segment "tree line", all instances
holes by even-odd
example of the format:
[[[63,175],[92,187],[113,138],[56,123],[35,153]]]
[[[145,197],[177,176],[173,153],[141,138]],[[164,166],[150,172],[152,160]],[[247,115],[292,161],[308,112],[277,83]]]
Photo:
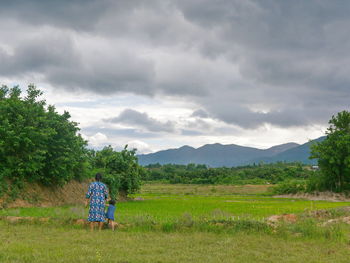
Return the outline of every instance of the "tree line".
[[[303,165],[300,163],[286,163],[280,162],[275,164],[261,164],[236,167],[227,167],[211,168],[205,165],[187,164],[189,165],[165,164],[167,165],[154,164],[145,166],[146,170],[143,174],[142,179],[146,181],[158,181],[175,184],[177,183],[192,184],[235,184],[239,185],[248,184],[276,184],[286,180],[297,179],[306,179],[314,172],[309,169],[309,166]]]

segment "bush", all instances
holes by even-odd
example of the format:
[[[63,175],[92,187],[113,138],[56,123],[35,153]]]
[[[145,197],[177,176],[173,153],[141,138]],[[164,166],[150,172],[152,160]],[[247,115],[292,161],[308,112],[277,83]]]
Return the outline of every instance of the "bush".
[[[141,184],[140,177],[143,168],[139,166],[137,161],[136,150],[128,150],[127,146],[120,152],[114,151],[112,147],[109,146],[96,153],[94,160],[95,170],[98,170],[104,174],[103,178],[103,182],[106,183],[109,189],[111,198],[116,199],[118,195],[122,195],[126,196],[130,194],[134,193],[139,190]]]
[[[327,183],[325,179],[319,171],[315,171],[314,174],[315,175],[310,176],[306,184],[306,192],[307,192],[324,191],[328,190],[328,188]]]
[[[305,192],[306,188],[306,181],[294,180],[289,181],[283,182],[273,187],[272,190],[274,194],[295,194],[301,192]]]

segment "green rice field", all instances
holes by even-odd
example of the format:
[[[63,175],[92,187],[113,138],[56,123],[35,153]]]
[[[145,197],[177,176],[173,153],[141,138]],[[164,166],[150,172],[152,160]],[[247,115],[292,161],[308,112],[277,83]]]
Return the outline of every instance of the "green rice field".
[[[266,217],[277,214],[301,213],[310,210],[315,210],[349,206],[350,202],[312,201],[308,200],[284,198],[276,198],[266,195],[267,188],[263,186],[217,186],[179,185],[166,185],[160,184],[156,185],[145,185],[141,193],[133,196],[136,200],[127,202],[118,202],[116,216],[118,222],[127,224],[143,219],[157,223],[172,222],[185,215],[190,216],[195,220],[210,219],[243,219],[264,220]],[[66,206],[62,207],[43,207],[6,209],[0,210],[0,216],[22,216],[49,217],[67,219],[77,219],[86,217],[88,210],[82,206]]]

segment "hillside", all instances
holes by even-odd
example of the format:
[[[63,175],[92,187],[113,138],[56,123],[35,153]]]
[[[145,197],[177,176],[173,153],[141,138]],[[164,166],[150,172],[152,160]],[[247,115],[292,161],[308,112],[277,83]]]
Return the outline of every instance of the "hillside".
[[[319,138],[301,145],[281,152],[273,156],[269,157],[260,158],[252,160],[252,162],[258,162],[273,163],[278,161],[293,162],[301,162],[305,164],[316,164],[318,160],[314,159],[310,160],[309,158],[310,154],[310,146],[314,143],[323,141],[326,137],[324,136]]]
[[[299,145],[295,143],[290,143],[274,146],[268,149],[259,149],[251,147],[246,147],[233,144],[229,145],[224,145],[216,143],[218,144],[208,144],[198,148],[197,149],[189,146],[184,146],[177,149],[173,149],[165,150],[150,154],[138,155],[140,165],[146,165],[154,163],[167,164],[167,163],[180,164],[196,163],[199,164],[206,164],[212,167],[229,166],[236,166],[249,164],[255,162],[251,160],[258,160],[262,158],[268,158],[294,148],[299,147]]]

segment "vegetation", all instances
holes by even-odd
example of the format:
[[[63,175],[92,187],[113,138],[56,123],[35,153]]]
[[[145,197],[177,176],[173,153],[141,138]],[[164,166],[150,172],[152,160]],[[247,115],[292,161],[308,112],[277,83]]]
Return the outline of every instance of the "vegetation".
[[[150,263],[157,262],[172,263],[195,262],[208,262],[212,263],[221,262],[268,262],[272,263],[287,262],[303,262],[332,263],[348,262],[350,255],[348,245],[349,244],[315,239],[307,240],[294,237],[288,238],[280,238],[267,234],[248,234],[244,232],[233,235],[229,233],[187,232],[160,233],[156,232],[119,232],[103,231],[99,233],[91,233],[82,229],[44,225],[7,225],[1,224],[0,240],[4,241],[0,249],[0,261],[4,263],[23,262],[51,263],[66,262],[103,262],[110,263],[115,262]]]
[[[92,165],[95,169],[94,170],[98,171],[103,173],[103,181],[108,185],[111,198],[116,199],[118,194],[125,197],[129,194],[134,193],[140,189],[140,175],[142,168],[137,164],[136,149],[128,150],[127,146],[120,152],[114,151],[112,147],[108,146],[99,151],[96,152],[92,150],[90,152],[90,158]]]
[[[346,111],[342,111],[335,116],[333,116],[329,122],[330,126],[326,131],[327,136],[325,140],[316,144],[311,147],[311,158],[317,158],[321,173],[319,178],[314,178],[311,185],[314,190],[328,190],[337,192],[341,192],[345,190],[350,190],[350,112]]]
[[[300,262],[306,260],[312,262],[347,262],[349,257],[348,240],[350,229],[348,225],[340,223],[323,226],[330,218],[349,216],[349,210],[341,207],[350,204],[346,202],[311,201],[296,199],[279,199],[263,196],[261,191],[257,194],[257,186],[206,185],[156,184],[144,185],[141,194],[134,195],[141,201],[117,203],[116,221],[120,224],[115,233],[106,228],[100,232],[90,233],[87,227],[71,224],[74,219],[86,217],[87,209],[81,206],[72,207],[22,208],[0,210],[0,219],[4,216],[29,216],[54,218],[48,222],[31,222],[12,223],[0,220],[0,240],[4,241],[0,249],[0,262],[7,262],[145,262],[275,262]],[[282,223],[275,227],[269,225],[265,219],[271,214],[296,213],[299,221],[292,223]],[[266,185],[260,188],[266,190]]]
[[[299,163],[280,163],[282,162],[274,164],[262,164],[249,166],[235,167],[229,168],[225,167],[217,168],[210,168],[205,165],[198,165],[194,164],[182,165],[170,164],[164,165],[156,164],[145,166],[146,170],[143,174],[142,179],[145,181],[161,181],[175,184],[179,183],[186,184],[232,184],[236,185],[251,184],[273,184],[294,179],[305,179],[309,177],[314,173],[308,167]]]
[[[138,165],[135,150],[129,150],[125,147],[124,151],[116,152],[109,146],[100,151],[88,150],[86,141],[78,134],[79,130],[77,122],[70,121],[70,114],[66,111],[62,114],[57,113],[54,106],[46,104],[45,100],[40,100],[42,92],[33,85],[29,85],[26,96],[22,97],[20,87],[9,88],[3,85],[0,90],[0,195],[7,193],[11,199],[16,199],[25,182],[36,182],[48,186],[60,186],[74,179],[82,179],[92,177],[96,171],[103,172],[105,176],[105,181],[109,186],[112,197],[116,197],[119,191],[125,195],[133,193],[139,189],[140,183],[139,174],[142,169]],[[11,187],[7,186],[9,181]]]
[[[39,182],[46,185],[61,185],[74,178],[80,178],[85,175],[88,164],[85,158],[85,149],[86,143],[78,133],[79,129],[76,123],[69,120],[70,116],[68,112],[60,114],[55,111],[55,107],[50,105],[46,107],[46,102],[38,98],[43,94],[35,86],[30,85],[27,90],[27,94],[23,99],[21,96],[21,90],[17,87],[9,88],[3,85],[0,89],[0,174],[0,180],[3,186],[8,179],[12,182],[12,192],[20,187],[25,180],[33,182]],[[3,193],[6,189],[1,189]]]
[[[295,194],[306,191],[306,180],[292,180],[284,182],[283,182],[273,187],[273,193],[276,194]]]
[[[173,230],[182,225],[178,223],[187,221],[196,223],[194,226],[199,228],[216,222],[220,220],[229,222],[239,220],[257,221],[261,223],[266,217],[277,214],[302,213],[307,210],[327,209],[340,207],[349,205],[349,202],[312,201],[299,199],[275,198],[265,195],[267,190],[267,186],[259,186],[259,188],[247,186],[229,186],[187,185],[151,184],[142,186],[141,193],[133,196],[141,201],[123,202],[117,202],[116,221],[124,225],[128,225],[137,230],[161,230],[165,227],[171,227]],[[67,206],[63,207],[56,207],[38,208],[40,207],[6,209],[0,210],[0,216],[20,216],[51,217],[68,221],[72,219],[85,218],[88,212],[86,208],[78,206],[72,207]],[[228,229],[223,228],[222,230],[228,231]]]

